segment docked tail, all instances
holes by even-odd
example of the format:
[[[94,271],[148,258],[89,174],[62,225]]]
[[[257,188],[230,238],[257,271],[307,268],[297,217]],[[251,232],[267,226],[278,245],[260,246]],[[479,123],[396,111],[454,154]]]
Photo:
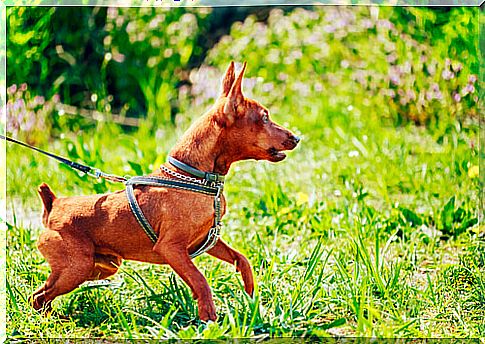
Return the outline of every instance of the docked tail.
[[[53,202],[56,198],[54,194],[46,183],[42,183],[38,188],[38,192],[42,200],[44,206],[43,219],[43,224],[47,227],[48,218],[50,213],[52,209]]]

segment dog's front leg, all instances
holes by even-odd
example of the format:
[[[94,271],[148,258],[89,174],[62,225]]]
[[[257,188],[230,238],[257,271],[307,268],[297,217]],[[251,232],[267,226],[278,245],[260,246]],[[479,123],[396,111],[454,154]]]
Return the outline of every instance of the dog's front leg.
[[[252,270],[250,264],[245,256],[230,247],[224,242],[220,238],[214,247],[206,252],[217,258],[236,266],[236,270],[240,272],[244,282],[245,290],[249,295],[253,296],[254,287],[254,283]]]
[[[212,297],[210,288],[205,278],[193,263],[189,256],[185,244],[176,244],[163,242],[159,242],[154,246],[153,250],[162,256],[162,257],[171,267],[187,284],[191,289],[194,297],[198,302],[198,310],[200,319],[204,321],[210,320],[215,321],[217,317]]]

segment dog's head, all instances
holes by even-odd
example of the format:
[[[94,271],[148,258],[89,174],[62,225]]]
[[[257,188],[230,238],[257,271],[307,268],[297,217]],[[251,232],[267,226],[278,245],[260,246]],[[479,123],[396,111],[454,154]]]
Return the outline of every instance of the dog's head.
[[[271,120],[269,110],[258,102],[252,99],[246,98],[242,92],[242,82],[246,66],[246,62],[239,73],[236,78],[234,64],[232,61],[222,81],[222,92],[220,97],[216,104],[216,120],[217,124],[225,129],[222,143],[227,146],[227,150],[232,148],[235,160],[253,159],[277,162],[283,160],[286,156],[284,151],[294,149],[300,140],[297,136],[287,129],[277,124]]]

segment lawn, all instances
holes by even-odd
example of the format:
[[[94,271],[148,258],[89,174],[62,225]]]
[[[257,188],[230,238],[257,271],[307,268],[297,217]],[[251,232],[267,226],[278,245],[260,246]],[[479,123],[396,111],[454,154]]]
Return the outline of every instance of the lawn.
[[[477,103],[471,100],[476,91],[465,93],[457,104],[454,90],[468,87],[474,67],[456,55],[447,66],[444,55],[436,57],[437,77],[425,72],[419,54],[433,54],[428,40],[407,55],[400,49],[399,33],[378,26],[370,35],[356,23],[346,39],[338,38],[338,29],[322,41],[302,42],[307,37],[336,18],[373,19],[366,9],[316,10],[273,11],[264,24],[249,16],[244,23],[234,23],[229,34],[209,51],[201,67],[190,69],[192,88],[172,91],[179,104],[173,124],[150,112],[136,128],[123,127],[109,120],[91,120],[57,112],[39,113],[49,126],[48,134],[32,130],[33,141],[45,149],[119,175],[147,174],[165,161],[168,151],[192,121],[209,107],[219,89],[219,80],[229,60],[249,61],[245,91],[269,107],[273,118],[302,137],[299,147],[280,163],[246,161],[235,164],[228,175],[225,189],[228,205],[221,237],[247,256],[253,267],[257,286],[253,299],[244,293],[241,277],[231,267],[205,254],[194,260],[211,285],[219,320],[206,324],[197,320],[197,307],[187,286],[168,267],[124,261],[119,273],[105,283],[89,283],[55,300],[52,314],[43,317],[31,308],[27,297],[46,280],[50,269],[35,246],[41,229],[41,203],[35,188],[46,181],[57,195],[65,196],[116,191],[123,186],[96,180],[73,171],[37,153],[9,144],[7,152],[7,333],[8,337],[133,338],[323,337],[332,336],[385,337],[485,337],[485,228],[481,223]],[[396,43],[397,65],[403,67],[409,58],[414,67],[400,75],[402,83],[391,86],[386,58],[390,41]],[[419,95],[405,103],[382,92],[384,83],[388,90],[413,90]],[[427,99],[425,105],[417,105],[420,92],[436,91],[431,84],[438,83],[442,97]],[[29,89],[22,91],[10,89],[10,98],[33,102],[35,91]],[[278,57],[266,56],[266,44],[283,53]],[[364,84],[353,77],[358,70],[368,72]],[[455,70],[456,79],[447,80],[441,70]],[[153,98],[152,110],[164,102]],[[277,62],[292,55],[296,62]],[[392,9],[382,15],[394,20]],[[291,55],[299,45],[303,53]],[[329,46],[334,55],[325,55]]]

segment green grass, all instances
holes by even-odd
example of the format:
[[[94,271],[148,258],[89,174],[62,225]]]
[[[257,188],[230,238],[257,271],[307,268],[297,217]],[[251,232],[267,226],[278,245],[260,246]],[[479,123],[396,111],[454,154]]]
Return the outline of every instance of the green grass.
[[[37,154],[15,146],[8,147],[8,201],[9,217],[7,266],[8,298],[8,336],[15,337],[199,338],[350,335],[371,337],[484,337],[485,286],[484,227],[477,224],[479,179],[468,171],[478,164],[478,150],[469,142],[477,140],[478,127],[471,126],[463,128],[451,122],[444,133],[435,133],[413,126],[393,128],[346,113],[319,118],[286,117],[287,125],[301,134],[302,144],[281,163],[243,162],[236,164],[230,172],[225,191],[230,209],[224,220],[223,239],[247,256],[254,268],[257,284],[254,299],[244,293],[241,280],[232,267],[205,255],[195,260],[212,288],[219,317],[216,323],[202,324],[197,320],[197,307],[184,283],[167,267],[124,261],[120,272],[106,285],[84,286],[55,300],[53,313],[48,317],[40,316],[29,306],[27,298],[48,276],[49,268],[34,245],[40,231],[41,204],[34,190],[43,181],[48,182],[56,193],[63,196],[118,190],[120,186],[82,177]],[[48,149],[97,166],[107,172],[121,174],[147,173],[165,159],[166,153],[186,126],[160,131],[155,138],[143,130],[123,134],[117,127],[104,123],[95,131],[80,132],[49,143]]]
[[[229,32],[205,51],[196,37],[205,37],[209,22],[208,9],[164,12],[130,9],[117,11],[86,7],[76,26],[70,26],[71,12],[62,10],[11,10],[9,54],[9,128],[17,138],[34,140],[40,147],[117,175],[142,175],[156,169],[191,121],[211,104],[221,76],[231,59],[237,62],[248,61],[244,90],[270,109],[275,120],[302,136],[301,145],[278,164],[251,161],[238,163],[230,170],[224,191],[229,204],[222,235],[225,241],[246,255],[253,266],[257,285],[254,298],[248,297],[234,268],[205,255],[194,260],[211,285],[219,317],[217,322],[202,325],[197,319],[197,307],[188,288],[168,267],[126,262],[108,284],[86,285],[55,300],[53,313],[45,318],[31,309],[27,297],[46,280],[50,270],[35,244],[41,230],[41,202],[35,190],[41,182],[47,182],[58,196],[100,193],[119,190],[121,185],[94,180],[24,148],[9,144],[7,156],[8,225],[7,276],[7,333],[9,337],[198,338],[301,336],[412,337],[485,337],[485,230],[479,197],[484,184],[478,173],[479,158],[478,141],[478,47],[476,43],[479,13],[475,8],[436,9],[403,7],[317,6],[311,9],[272,8],[264,22],[253,15],[233,24]],[[140,128],[127,130],[105,121],[93,122],[52,110],[59,100],[54,95],[59,93],[63,103],[142,118]],[[200,68],[188,67],[191,54],[207,54]],[[58,50],[59,44],[76,61],[68,64]],[[46,97],[45,104],[34,96]]]

